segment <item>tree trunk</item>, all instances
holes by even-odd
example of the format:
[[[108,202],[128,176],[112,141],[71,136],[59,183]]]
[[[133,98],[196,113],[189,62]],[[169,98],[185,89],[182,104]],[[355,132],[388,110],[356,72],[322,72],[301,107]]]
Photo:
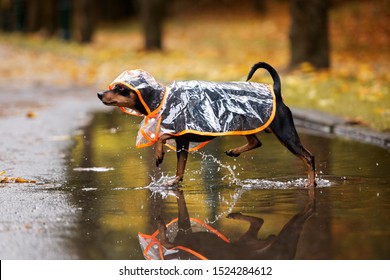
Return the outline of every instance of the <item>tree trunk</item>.
[[[41,7],[42,11],[43,29],[44,35],[48,37],[50,37],[54,35],[57,29],[57,22],[56,11],[55,4],[56,6],[55,0],[45,0],[41,2],[43,6],[44,7]]]
[[[1,31],[7,32],[11,32],[14,31],[14,26],[13,9],[13,4],[11,0],[0,0],[0,17]]]
[[[72,0],[58,0],[56,10],[57,8],[60,35],[61,38],[67,41],[71,39],[71,25],[72,5]]]
[[[25,4],[26,6],[25,0],[14,0],[13,3],[14,10],[15,16],[15,31],[20,32],[24,32],[25,30],[26,13]]]
[[[96,3],[92,0],[78,0],[73,2],[74,6],[75,36],[76,41],[83,43],[87,43],[91,42],[95,29],[95,7]]]
[[[27,11],[26,28],[26,32],[34,32],[38,31],[40,27],[40,23],[39,18],[40,20],[39,11],[39,0],[29,0],[27,4]]]
[[[146,50],[162,50],[162,44],[163,22],[165,13],[164,4],[164,0],[140,0],[141,14],[144,30],[145,45],[144,46]]]
[[[308,62],[318,69],[329,68],[330,64],[329,51],[328,18],[329,0],[314,0],[310,1],[302,0],[291,0],[291,12],[292,22],[290,28],[290,45],[291,55],[290,68],[295,68],[301,63]]]

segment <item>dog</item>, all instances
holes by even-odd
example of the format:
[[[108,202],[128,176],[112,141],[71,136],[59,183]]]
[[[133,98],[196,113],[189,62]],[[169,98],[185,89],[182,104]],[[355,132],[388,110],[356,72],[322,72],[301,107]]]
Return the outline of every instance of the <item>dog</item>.
[[[238,82],[218,83],[198,81],[189,81],[175,82],[168,86],[164,86],[158,82],[148,73],[142,70],[126,71],[116,78],[106,91],[97,93],[98,98],[106,105],[119,107],[123,111],[130,114],[144,117],[137,139],[137,147],[145,147],[155,144],[155,160],[157,168],[163,161],[164,155],[164,145],[172,146],[176,144],[177,160],[176,176],[170,185],[177,185],[183,180],[188,154],[193,143],[202,143],[196,147],[197,149],[216,137],[230,135],[241,135],[246,137],[247,141],[245,145],[225,151],[226,156],[237,157],[243,153],[263,145],[255,134],[261,131],[272,132],[285,147],[304,162],[308,171],[308,182],[305,187],[315,187],[315,158],[302,144],[295,127],[290,109],[284,104],[281,93],[281,85],[280,78],[276,70],[270,65],[264,62],[260,62],[253,65],[247,77],[246,82]],[[255,72],[261,68],[267,70],[273,79],[273,86],[249,82]]]
[[[239,213],[229,213],[226,218],[249,222],[248,230],[241,237],[234,241],[229,240],[227,237],[208,225],[196,219],[190,218],[183,192],[182,190],[173,190],[177,201],[178,213],[177,226],[171,223],[166,225],[162,217],[157,217],[158,230],[151,236],[139,233],[143,240],[162,245],[168,252],[160,250],[166,254],[153,254],[154,247],[148,242],[143,243],[143,253],[146,258],[177,259],[246,259],[294,259],[301,234],[306,221],[315,213],[315,188],[308,188],[308,198],[305,206],[286,223],[277,235],[272,234],[263,239],[258,238],[258,234],[264,222],[262,218],[246,215]],[[203,231],[198,229],[203,227]]]

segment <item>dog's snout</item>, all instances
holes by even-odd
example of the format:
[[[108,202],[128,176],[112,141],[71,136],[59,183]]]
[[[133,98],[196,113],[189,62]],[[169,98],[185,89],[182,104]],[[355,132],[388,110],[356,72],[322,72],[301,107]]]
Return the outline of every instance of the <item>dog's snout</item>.
[[[100,100],[102,100],[104,93],[105,92],[98,92],[97,95]]]

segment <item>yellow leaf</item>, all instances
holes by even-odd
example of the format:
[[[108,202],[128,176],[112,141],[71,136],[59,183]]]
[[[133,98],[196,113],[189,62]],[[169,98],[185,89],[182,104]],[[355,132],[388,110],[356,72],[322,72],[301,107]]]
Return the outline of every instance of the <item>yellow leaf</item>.
[[[27,113],[26,116],[28,118],[36,118],[37,116],[37,114],[35,112],[31,111]]]

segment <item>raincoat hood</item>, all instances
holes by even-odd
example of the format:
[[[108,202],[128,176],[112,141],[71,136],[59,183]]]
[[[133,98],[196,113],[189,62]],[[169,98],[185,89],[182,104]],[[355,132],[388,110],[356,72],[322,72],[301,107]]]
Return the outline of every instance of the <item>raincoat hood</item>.
[[[164,86],[157,82],[153,76],[147,72],[143,70],[131,70],[129,71],[125,71],[121,74],[110,84],[109,89],[112,89],[115,85],[120,84],[126,86],[136,92],[140,101],[143,105],[150,116],[152,114],[157,110],[162,103],[166,89]],[[127,113],[135,115],[140,116],[141,114],[129,108],[120,107],[121,110]]]
[[[165,87],[156,81],[153,76],[142,70],[133,70],[124,72],[111,83],[109,89],[113,88],[117,83],[128,87],[136,92],[147,113],[141,124],[137,138],[136,147],[144,147],[152,145],[164,134],[178,136],[190,133],[206,136],[245,135],[257,133],[267,128],[274,118],[276,110],[275,97],[272,86],[260,83],[244,82],[229,82],[221,83],[201,81],[183,81],[175,82]],[[129,114],[143,116],[138,112],[129,108],[120,107],[122,111]],[[207,142],[201,143],[191,143],[190,151],[203,147]],[[168,146],[174,150],[175,140],[167,141]]]

